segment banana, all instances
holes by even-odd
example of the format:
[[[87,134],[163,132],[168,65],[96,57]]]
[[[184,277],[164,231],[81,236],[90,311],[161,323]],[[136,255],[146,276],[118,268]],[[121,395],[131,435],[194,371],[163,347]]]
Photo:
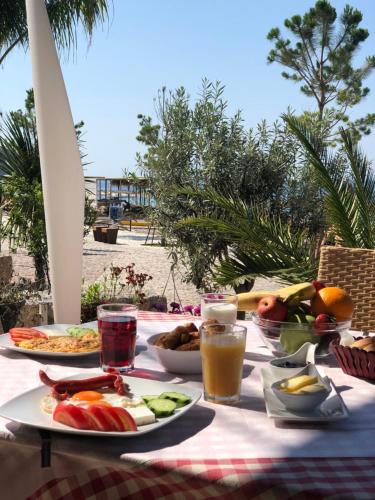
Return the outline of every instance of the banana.
[[[302,301],[311,299],[315,294],[315,287],[310,283],[305,282],[275,290],[267,291],[256,291],[237,294],[238,302],[238,311],[252,311],[256,309],[260,300],[263,298],[271,295],[280,297],[291,305],[296,305]]]

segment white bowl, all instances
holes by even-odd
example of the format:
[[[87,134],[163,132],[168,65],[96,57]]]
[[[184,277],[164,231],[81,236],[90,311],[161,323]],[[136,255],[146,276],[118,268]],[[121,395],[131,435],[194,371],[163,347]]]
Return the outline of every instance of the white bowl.
[[[148,346],[163,367],[169,372],[181,374],[202,374],[202,367],[201,354],[199,350],[195,351],[180,351],[162,348],[154,345],[155,341],[160,334],[156,334],[149,337],[147,341]]]
[[[280,384],[285,381],[290,377],[274,382],[271,386],[271,388],[276,397],[284,404],[287,409],[299,412],[305,412],[315,408],[321,404],[328,396],[333,388],[331,386],[327,381],[323,379],[317,371],[314,365],[309,365],[297,374],[293,374],[293,377],[304,374],[317,375],[319,384],[323,385],[325,389],[321,391],[313,393],[299,394],[288,393],[280,389]]]
[[[332,389],[332,387],[323,382],[319,376],[317,381],[324,386],[324,390],[317,392],[312,392],[308,394],[294,394],[290,392],[286,392],[279,389],[281,383],[288,379],[280,380],[272,384],[271,388],[276,397],[284,404],[286,409],[301,412],[312,410],[321,404],[328,396]]]

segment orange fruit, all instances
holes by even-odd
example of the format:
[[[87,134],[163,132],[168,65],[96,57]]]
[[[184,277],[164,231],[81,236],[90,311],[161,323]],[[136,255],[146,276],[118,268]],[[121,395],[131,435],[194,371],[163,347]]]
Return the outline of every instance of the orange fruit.
[[[354,305],[349,295],[343,289],[336,287],[326,287],[319,290],[311,300],[311,310],[313,315],[316,316],[320,314],[327,314],[335,317],[337,322],[345,321],[351,318],[354,309]]]

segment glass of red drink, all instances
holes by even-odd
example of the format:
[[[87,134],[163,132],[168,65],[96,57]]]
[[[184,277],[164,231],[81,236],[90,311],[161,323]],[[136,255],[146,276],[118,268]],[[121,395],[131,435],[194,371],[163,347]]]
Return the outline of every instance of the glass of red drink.
[[[105,371],[117,371],[121,373],[126,373],[134,368],[134,362],[136,341],[137,319],[137,307],[131,304],[104,304],[97,307],[98,328],[101,339],[101,353],[100,358],[101,368]]]

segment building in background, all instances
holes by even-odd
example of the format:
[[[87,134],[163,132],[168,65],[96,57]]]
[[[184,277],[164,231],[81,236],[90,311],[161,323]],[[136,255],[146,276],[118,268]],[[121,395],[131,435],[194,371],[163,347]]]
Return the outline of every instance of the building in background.
[[[112,207],[120,207],[124,213],[128,210],[141,212],[145,207],[155,206],[155,201],[150,192],[148,179],[134,176],[129,178],[85,177],[85,185],[86,189],[92,197],[96,201],[98,209],[108,214]]]

